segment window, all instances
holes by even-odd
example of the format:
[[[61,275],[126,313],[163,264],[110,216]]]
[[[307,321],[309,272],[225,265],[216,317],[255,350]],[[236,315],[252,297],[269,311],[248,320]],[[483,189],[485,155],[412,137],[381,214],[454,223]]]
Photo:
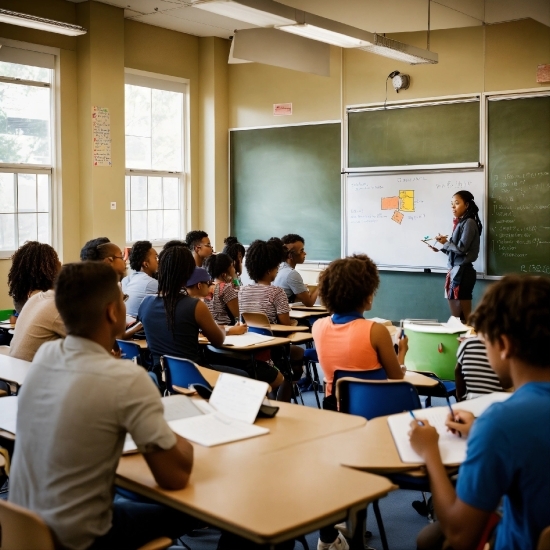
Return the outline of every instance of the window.
[[[52,91],[54,56],[41,53],[3,46],[0,50],[0,257],[8,257],[20,246],[30,239],[52,244],[52,202],[51,198],[52,164],[52,118],[53,102]]]
[[[185,163],[184,152],[186,85],[183,81],[166,80],[161,77],[153,78],[133,71],[126,74],[125,99],[126,179],[126,238],[129,243],[138,240],[163,241],[183,237],[183,206]]]

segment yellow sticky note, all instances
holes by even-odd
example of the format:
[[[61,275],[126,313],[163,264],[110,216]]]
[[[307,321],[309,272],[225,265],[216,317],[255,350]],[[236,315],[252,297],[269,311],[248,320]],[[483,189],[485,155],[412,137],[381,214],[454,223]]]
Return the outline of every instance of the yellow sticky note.
[[[400,206],[399,210],[406,212],[415,212],[414,203],[414,190],[400,190],[399,192]]]

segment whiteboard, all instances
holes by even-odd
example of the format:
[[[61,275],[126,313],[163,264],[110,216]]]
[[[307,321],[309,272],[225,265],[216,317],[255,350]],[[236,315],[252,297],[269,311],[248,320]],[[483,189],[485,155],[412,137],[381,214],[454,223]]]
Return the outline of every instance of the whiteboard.
[[[478,272],[485,273],[484,235],[486,230],[485,217],[485,180],[483,170],[474,171],[397,173],[387,174],[348,174],[346,178],[344,206],[345,212],[345,254],[366,253],[378,266],[405,270],[428,269],[436,271],[446,271],[447,255],[441,252],[437,253],[420,241],[428,236],[433,237],[439,234],[451,236],[452,226],[451,197],[461,189],[470,190],[480,210],[479,215],[483,225],[480,253],[474,267]]]

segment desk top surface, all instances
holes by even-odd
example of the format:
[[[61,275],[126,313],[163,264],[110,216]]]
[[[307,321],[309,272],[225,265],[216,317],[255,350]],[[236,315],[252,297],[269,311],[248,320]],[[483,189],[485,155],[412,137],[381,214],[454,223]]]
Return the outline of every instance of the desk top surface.
[[[31,364],[31,362],[14,358],[0,353],[0,380],[14,383],[18,385],[22,385],[25,379]]]
[[[331,451],[319,454],[315,444],[336,433],[349,434],[353,441],[356,430],[365,425],[365,420],[359,417],[277,402],[280,409],[276,418],[259,420],[257,424],[269,427],[270,433],[264,436],[210,448],[195,445],[195,463],[189,486],[179,491],[163,491],[156,485],[142,456],[136,455],[121,458],[117,473],[117,484],[127,487],[221,527],[230,530],[257,542],[275,542],[308,532],[328,523],[345,519],[349,510],[384,495],[394,488],[387,479],[342,467]],[[308,475],[313,468],[316,475]]]

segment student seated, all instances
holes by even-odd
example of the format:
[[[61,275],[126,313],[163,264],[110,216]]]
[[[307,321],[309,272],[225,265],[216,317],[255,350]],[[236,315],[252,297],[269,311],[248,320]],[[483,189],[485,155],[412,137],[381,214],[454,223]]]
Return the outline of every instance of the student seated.
[[[202,267],[203,261],[213,253],[213,247],[207,233],[200,230],[192,230],[186,236],[186,243],[192,254],[197,267]]]
[[[47,343],[36,354],[18,398],[17,441],[11,469],[9,500],[40,515],[51,530],[59,547],[74,550],[94,549],[135,548],[159,536],[179,537],[194,525],[194,520],[173,510],[154,504],[112,499],[115,472],[128,431],[145,459],[158,485],[167,490],[181,489],[187,484],[193,464],[193,448],[188,442],[172,432],[163,417],[163,406],[157,390],[145,370],[128,361],[118,360],[109,355],[116,337],[124,331],[126,312],[115,272],[103,263],[85,262],[65,265],[56,282],[56,304],[68,332],[66,339]]]
[[[320,364],[327,382],[327,396],[333,393],[333,379],[335,370],[373,370],[383,368],[389,379],[402,379],[404,376],[402,368],[408,348],[408,338],[404,337],[399,340],[397,356],[389,332],[385,326],[364,318],[363,313],[371,309],[374,296],[380,282],[377,267],[367,255],[355,255],[334,261],[321,273],[319,281],[319,293],[323,302],[332,316],[320,319],[313,324],[312,332]]]
[[[188,294],[193,297],[201,299],[207,306],[212,316],[218,325],[225,330],[227,335],[237,335],[246,333],[247,326],[238,322],[233,326],[228,318],[226,323],[226,318],[218,319],[214,314],[211,305],[213,293],[215,293],[215,285],[209,272],[204,268],[195,267],[194,271],[185,285]],[[229,286],[236,295],[236,291],[229,285]],[[215,257],[214,254],[211,258]],[[238,317],[238,308],[237,315]]]
[[[149,294],[156,294],[158,290],[158,282],[155,277],[158,269],[158,256],[150,241],[136,241],[130,251],[129,260],[130,266],[133,271],[127,276],[122,279],[122,291],[129,296],[126,305],[127,314],[137,318],[138,311],[139,307],[144,297]]]
[[[455,376],[457,400],[471,399],[487,393],[498,392],[504,391],[496,374],[490,365],[487,356],[486,348],[484,342],[474,335],[465,339],[461,343],[457,352],[457,364],[455,370]]]
[[[15,252],[11,259],[12,264],[8,274],[8,292],[13,301],[14,312],[9,321],[15,323],[24,305],[32,295],[40,291],[47,291],[53,288],[54,281],[59,269],[59,259],[57,253],[50,245],[34,241],[28,241]]]
[[[275,279],[282,259],[286,252],[280,239],[273,238],[268,241],[256,240],[250,246],[245,257],[245,265],[248,272],[255,284],[243,286],[239,292],[239,308],[240,314],[248,312],[261,312],[265,314],[271,324],[293,325],[297,324],[289,317],[290,308],[285,292],[280,288],[271,284]],[[303,373],[303,361],[304,349],[298,346],[290,345],[290,364],[292,371],[292,378],[297,381]],[[283,401],[290,401],[292,392],[291,380],[286,380],[279,388],[277,399]],[[272,351],[272,358],[276,363],[284,360],[283,352],[275,347]]]
[[[204,266],[210,277],[214,282],[212,293],[205,296],[205,302],[217,323],[221,325],[232,325],[239,321],[239,294],[233,283],[236,277],[236,272],[232,258],[228,254],[221,253],[219,254],[214,254],[205,260]]]
[[[125,277],[126,273],[126,262],[120,247],[113,243],[106,237],[92,239],[86,243],[81,250],[80,256],[82,261],[88,260],[93,261],[100,261],[106,263],[111,266],[118,276],[119,283]]]
[[[304,263],[306,256],[304,239],[296,234],[288,234],[281,239],[287,252],[285,257],[279,268],[278,274],[273,283],[276,286],[283,288],[290,303],[301,302],[306,306],[313,306],[317,300],[318,292],[318,288],[311,292],[304,283],[301,274],[295,269],[296,265]]]
[[[39,348],[46,342],[65,337],[66,333],[65,327],[55,303],[55,293],[53,289],[54,279],[47,275],[50,282],[50,288],[33,294],[26,302],[19,315],[17,324],[15,326],[14,335],[11,341],[9,355],[12,357],[28,361],[32,361]],[[61,268],[57,254],[53,248],[48,245],[40,245],[42,250],[36,259],[43,261],[45,266],[52,265],[44,272],[48,273],[53,268],[57,274]],[[40,266],[33,266],[31,273],[40,271]],[[42,286],[46,286],[46,277],[42,281]],[[23,273],[20,278],[24,279]]]
[[[505,277],[488,288],[479,305],[469,320],[485,343],[489,361],[504,387],[514,386],[516,390],[507,401],[491,405],[476,421],[469,412],[459,411],[447,419],[447,428],[468,438],[466,459],[460,468],[455,492],[440,458],[437,431],[426,421],[423,426],[411,421],[410,441],[413,448],[426,462],[438,522],[420,533],[418,540],[418,549],[451,547],[455,550],[476,548],[491,515],[502,504],[503,515],[496,528],[496,537],[491,548],[495,550],[535,550],[541,530],[550,525],[550,470],[548,466],[550,449],[550,279],[542,277],[512,275]]]
[[[158,295],[149,295],[144,298],[138,312],[138,318],[142,322],[149,348],[157,371],[160,365],[160,356],[167,355],[188,359],[198,364],[205,364],[201,359],[198,339],[200,330],[214,347],[220,347],[225,339],[225,331],[218,326],[203,301],[197,297],[191,296],[184,288],[193,274],[195,267],[193,256],[187,247],[174,246],[160,252],[158,274],[159,290]],[[210,368],[244,376],[249,376],[245,371],[216,366]]]
[[[241,276],[243,273],[243,260],[245,256],[245,247],[240,243],[236,237],[228,236],[224,241],[224,247],[222,251],[223,254],[227,254],[233,260],[236,274],[233,284],[236,288],[242,286]]]

